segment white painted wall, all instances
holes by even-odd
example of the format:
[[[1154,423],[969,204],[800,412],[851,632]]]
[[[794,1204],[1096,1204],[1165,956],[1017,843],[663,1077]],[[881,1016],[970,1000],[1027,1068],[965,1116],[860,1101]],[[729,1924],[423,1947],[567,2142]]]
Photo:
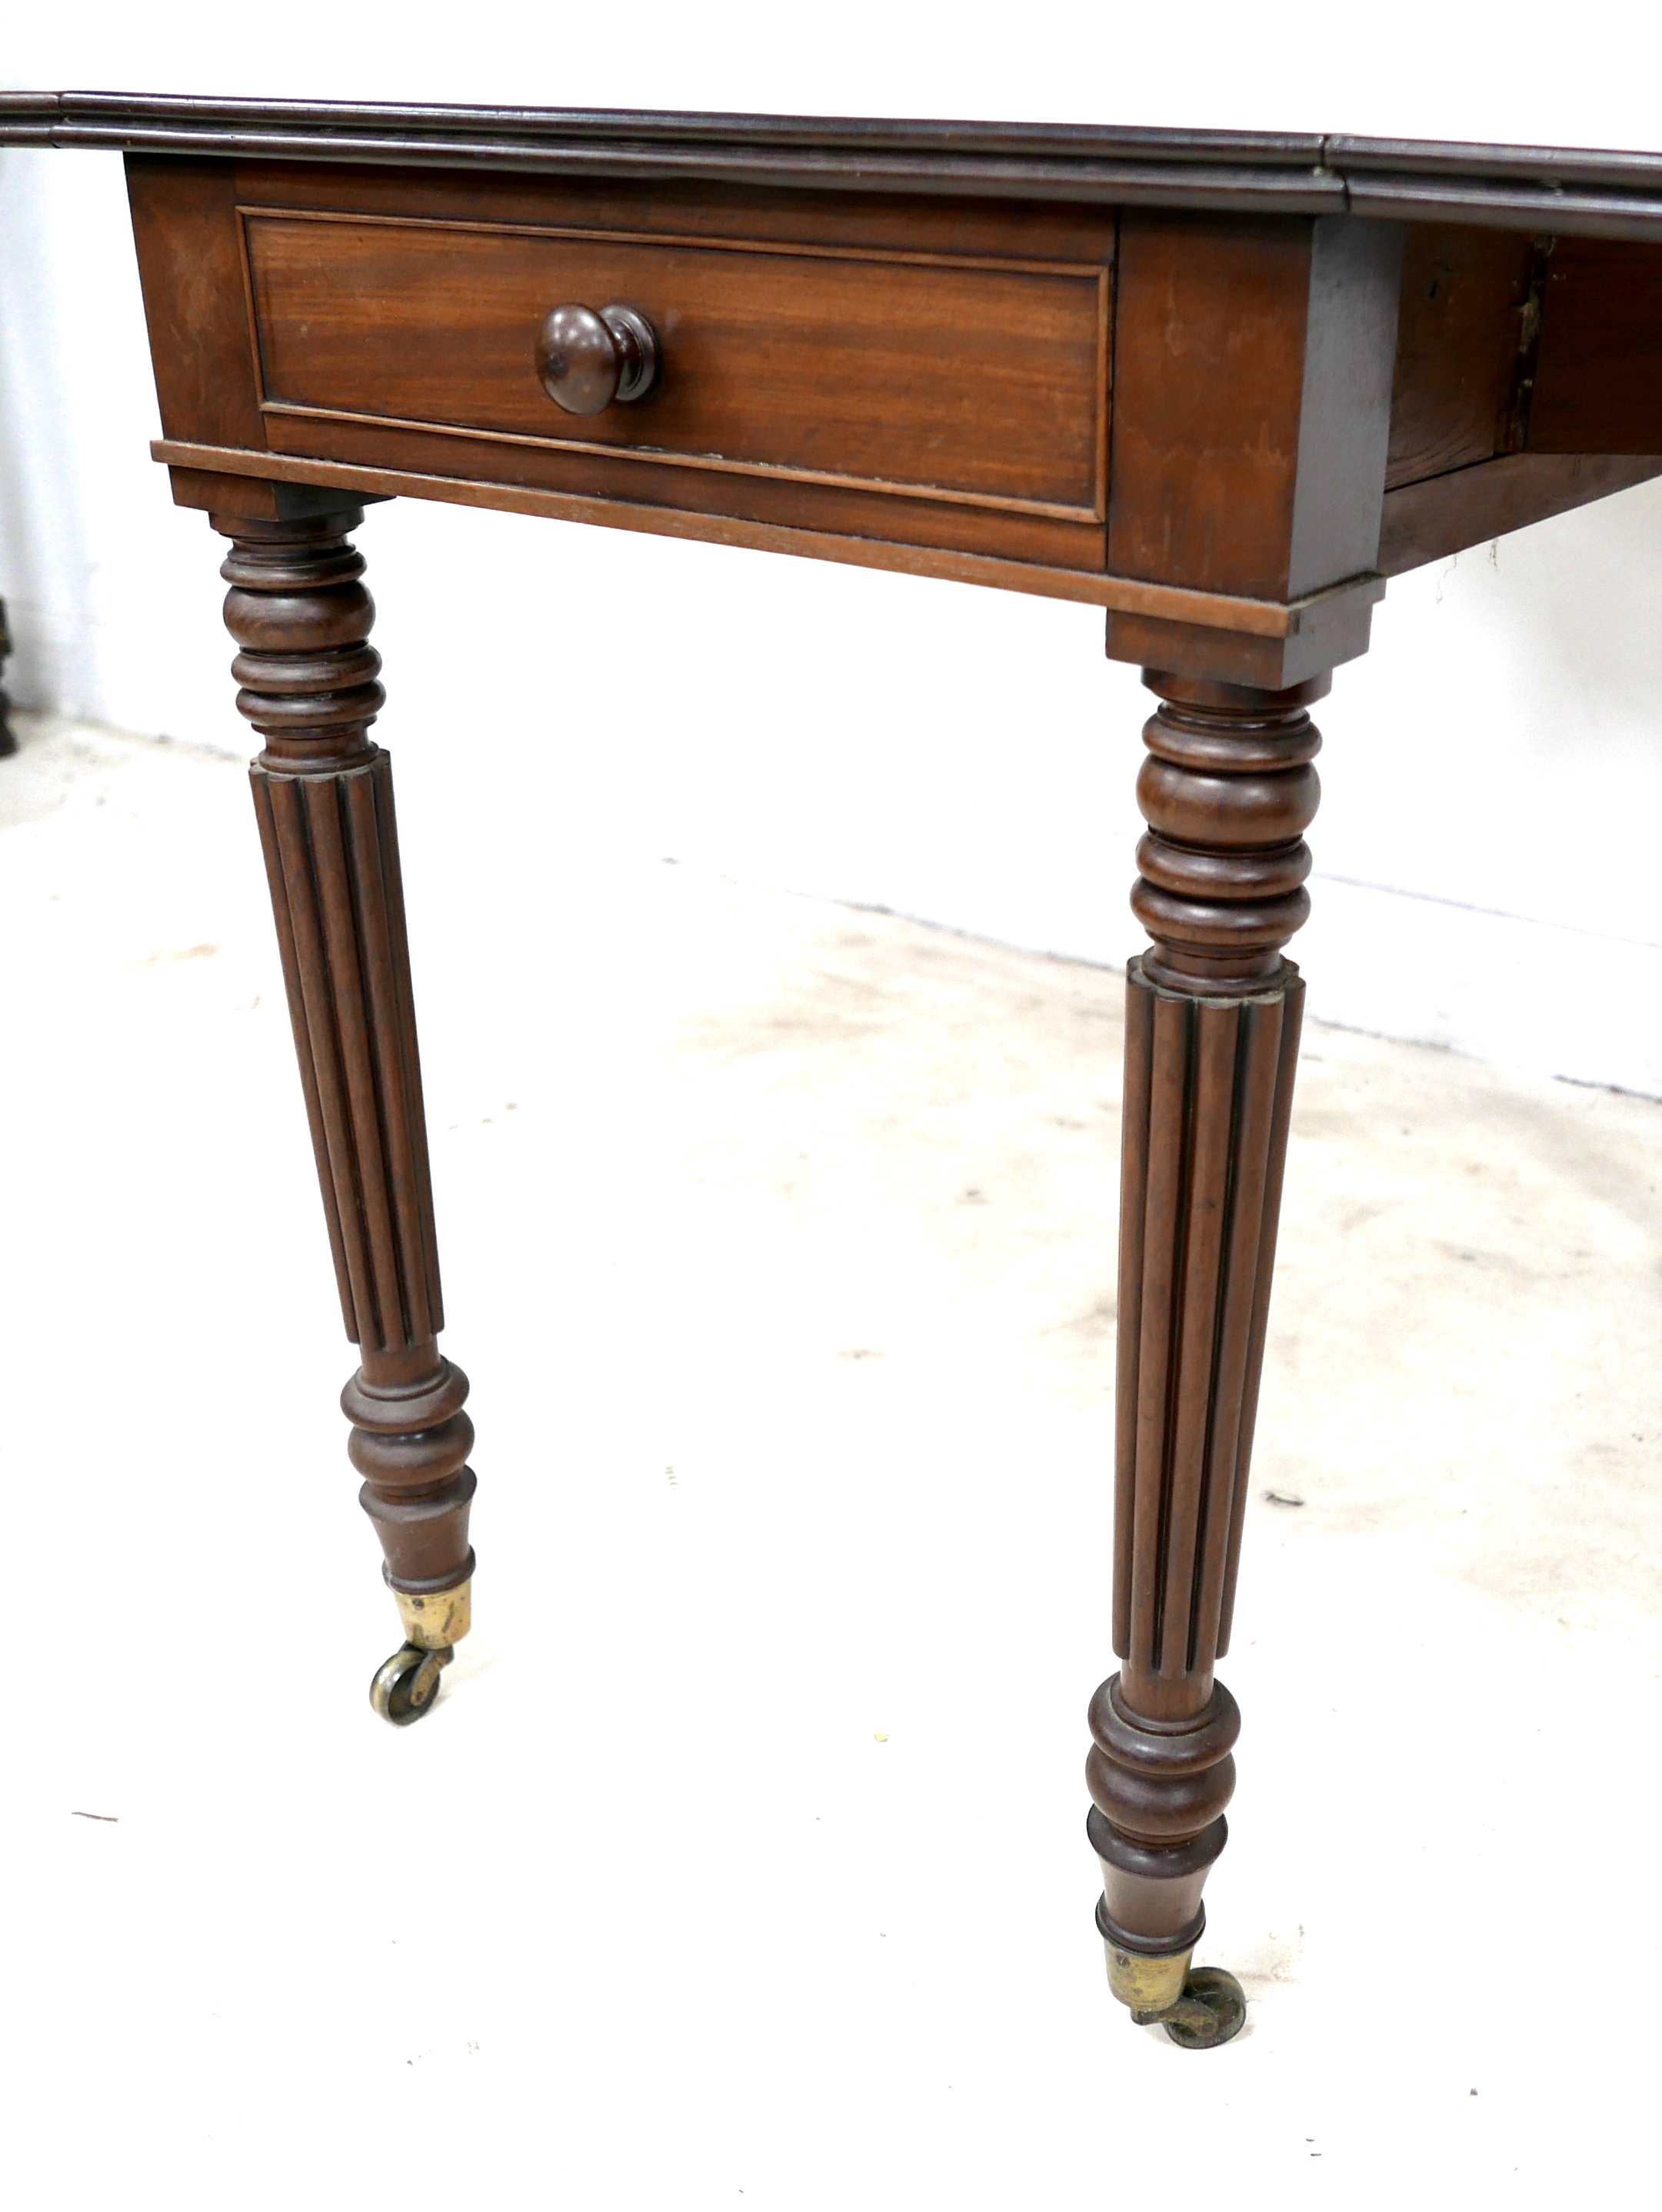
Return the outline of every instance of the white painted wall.
[[[397,502],[365,525],[392,702],[382,726],[404,776],[488,775],[515,813],[545,806],[569,839],[701,863],[747,879],[882,904],[989,936],[1117,964],[1138,939],[1123,902],[1137,824],[1131,799],[1144,702],[1132,672],[1103,661],[1098,615],[1078,608],[739,552]],[[1320,1016],[1557,1074],[1662,1094],[1662,928],[1654,888],[1662,781],[1662,484],[1654,484],[1392,585],[1368,659],[1340,672],[1328,707],[1315,918],[1297,946]],[[83,6],[8,34],[0,64],[10,83],[250,94],[1232,125],[1652,146],[1662,24],[1604,0],[1580,8],[1571,49],[1556,5],[1509,9],[1504,40],[1489,6],[1415,0],[1346,26],[1327,3],[1131,10],[1062,0],[1016,27],[1006,8],[844,0],[833,15],[647,1],[584,31],[569,15],[482,0],[465,13],[367,4],[282,40],[229,9],[162,3],[140,13]],[[174,509],[145,448],[156,427],[118,158],[15,152],[0,155],[0,580],[19,640],[10,687],[21,702],[240,750],[206,525]]]

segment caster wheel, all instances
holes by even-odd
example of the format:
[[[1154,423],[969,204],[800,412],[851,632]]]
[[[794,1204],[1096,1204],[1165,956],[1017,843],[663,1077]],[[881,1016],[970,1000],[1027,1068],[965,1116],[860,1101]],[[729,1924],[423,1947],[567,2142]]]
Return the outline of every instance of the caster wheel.
[[[451,1647],[430,1650],[406,1644],[379,1667],[370,1686],[370,1701],[375,1711],[395,1726],[406,1726],[422,1717],[435,1703],[440,1673],[454,1655]]]
[[[1170,2040],[1185,2049],[1208,2049],[1226,2043],[1239,2033],[1246,2020],[1246,1998],[1237,1978],[1220,1968],[1204,1967],[1192,1971],[1186,1983],[1183,1993],[1175,2003],[1157,2017]]]

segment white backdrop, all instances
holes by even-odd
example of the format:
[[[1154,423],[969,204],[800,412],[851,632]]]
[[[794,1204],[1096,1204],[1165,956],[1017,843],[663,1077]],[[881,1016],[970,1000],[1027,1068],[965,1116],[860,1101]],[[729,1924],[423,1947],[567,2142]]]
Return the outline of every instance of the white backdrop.
[[[872,902],[1007,941],[1118,964],[1138,939],[1124,903],[1137,824],[1131,799],[1144,702],[1133,672],[1104,662],[1097,614],[965,587],[403,502],[373,512],[364,531],[391,701],[381,730],[409,776],[490,775],[515,811],[545,806],[604,846],[700,862],[748,880]],[[1314,920],[1296,946],[1320,1017],[1584,1080],[1662,1094],[1662,952],[1652,859],[1662,805],[1662,483],[1392,584],[1368,660],[1340,671],[1328,706]],[[1007,9],[852,0],[828,15],[649,1],[594,25],[486,0],[465,15],[367,4],[285,42],[222,9],[163,4],[139,14],[80,7],[8,34],[1,66],[15,86],[1287,127],[1652,146],[1659,29],[1610,4],[1580,8],[1571,49],[1556,7],[1513,9],[1503,40],[1487,6],[1410,3],[1347,26],[1325,4],[1120,9],[1063,0],[1016,31]],[[200,516],[177,512],[145,450],[155,424],[118,157],[15,151],[0,155],[0,580],[19,640],[10,686],[19,702],[241,750],[217,616],[216,546]]]

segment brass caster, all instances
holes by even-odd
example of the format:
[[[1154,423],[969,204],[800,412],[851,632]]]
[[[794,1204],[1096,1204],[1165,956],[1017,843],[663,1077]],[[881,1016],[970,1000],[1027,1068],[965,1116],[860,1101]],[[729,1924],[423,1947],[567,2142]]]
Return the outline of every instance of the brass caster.
[[[450,1645],[429,1650],[408,1643],[390,1656],[376,1672],[370,1687],[370,1701],[375,1711],[395,1726],[406,1726],[422,1717],[435,1703],[440,1673],[454,1656]]]
[[[1208,2049],[1225,2044],[1239,2033],[1246,2020],[1246,1998],[1239,1981],[1228,1972],[1213,1966],[1194,1969],[1186,1979],[1180,1997],[1162,2011],[1132,2014],[1139,2024],[1159,2024],[1174,2043],[1185,2049]]]

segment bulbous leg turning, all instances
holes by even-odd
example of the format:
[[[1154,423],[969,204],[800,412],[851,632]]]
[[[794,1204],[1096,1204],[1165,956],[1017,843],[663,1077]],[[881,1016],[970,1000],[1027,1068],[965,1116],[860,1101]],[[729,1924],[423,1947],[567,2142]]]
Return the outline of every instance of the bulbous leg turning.
[[[1233,1978],[1215,1968],[1192,1969],[1192,1954],[1206,1925],[1201,1892],[1208,1871],[1228,1842],[1223,1809],[1234,1788],[1232,1747],[1240,1727],[1238,1708],[1224,1686],[1215,1684],[1204,1709],[1188,1725],[1157,1726],[1128,1711],[1118,1674],[1100,1688],[1090,1709],[1093,1745],[1086,1771],[1093,1802],[1087,1831],[1102,1868],[1103,1894],[1096,1907],[1096,1925],[1105,1944],[1110,1990],[1140,2024],[1159,2023],[1185,2048],[1207,2047],[1229,2039],[1245,2022],[1245,2000]]]
[[[1144,673],[1163,702],[1144,732],[1149,754],[1137,787],[1148,827],[1131,903],[1155,942],[1128,969],[1119,1275],[1114,1641],[1123,1667],[1092,1701],[1089,1835],[1104,1880],[1097,1915],[1114,1996],[1186,2048],[1222,2045],[1243,2026],[1246,2002],[1232,1976],[1191,1963],[1205,1924],[1201,1890],[1225,1843],[1240,1714],[1213,1669],[1227,1649],[1266,1320],[1303,985],[1281,949],[1307,914],[1306,827],[1319,795],[1312,761],[1320,740],[1306,709],[1325,680],[1281,693]]]
[[[215,526],[231,539],[224,619],[238,645],[239,708],[266,742],[251,772],[300,1066],[347,1334],[362,1363],[342,1396],[363,1505],[377,1530],[406,1640],[373,1677],[371,1702],[385,1719],[403,1726],[433,1709],[440,1674],[468,1626],[474,1561],[467,1527],[474,1488],[466,1376],[437,1350],[443,1315],[390,760],[367,734],[383,702],[379,656],[367,642],[374,607],[361,580],[364,563],[345,535],[362,514],[347,510],[282,522],[214,515]]]

